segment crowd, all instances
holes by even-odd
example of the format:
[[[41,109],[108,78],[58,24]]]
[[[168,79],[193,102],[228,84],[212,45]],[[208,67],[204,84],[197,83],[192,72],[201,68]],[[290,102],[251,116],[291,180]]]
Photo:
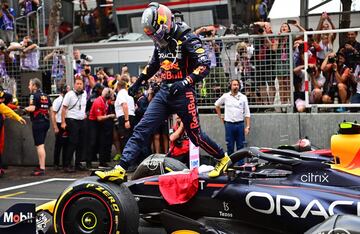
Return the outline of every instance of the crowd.
[[[251,38],[241,38],[240,40],[226,39],[226,37],[236,35],[231,30],[227,30],[225,37],[221,40],[214,35],[220,30],[211,26],[198,28],[195,32],[204,39],[205,48],[211,59],[212,72],[198,88],[199,103],[214,102],[226,88],[226,84],[229,79],[235,77],[241,80],[241,91],[247,95],[250,105],[277,105],[282,104],[295,106],[295,111],[301,112],[306,111],[305,104],[305,71],[309,74],[311,84],[310,104],[324,104],[359,103],[357,98],[359,94],[358,73],[356,69],[360,62],[359,43],[356,39],[358,32],[346,32],[346,42],[335,46],[336,33],[327,33],[309,34],[308,41],[304,42],[304,32],[313,30],[304,28],[295,20],[289,20],[281,24],[278,33],[273,29],[270,22],[264,21],[255,22],[250,28]],[[322,13],[316,31],[335,29],[333,22],[327,13]],[[309,69],[304,70],[304,52],[308,53]],[[291,103],[292,85],[294,92],[294,103]],[[341,112],[348,111],[344,108],[336,108],[335,111]],[[291,83],[291,65],[293,69],[293,83]],[[304,51],[305,45],[308,44],[308,51]],[[272,111],[287,111],[276,108]],[[329,108],[323,111],[334,111]],[[354,107],[348,110],[357,110]]]

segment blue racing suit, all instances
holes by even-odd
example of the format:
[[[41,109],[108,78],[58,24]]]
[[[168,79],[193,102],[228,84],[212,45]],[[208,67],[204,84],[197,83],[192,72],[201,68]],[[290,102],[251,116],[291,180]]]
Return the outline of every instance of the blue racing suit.
[[[203,48],[201,40],[187,28],[184,31],[185,24],[178,23],[169,44],[166,48],[161,48],[155,45],[154,53],[151,60],[139,77],[138,81],[133,85],[140,86],[141,82],[151,77],[158,72],[162,79],[162,84],[160,89],[150,103],[143,117],[135,127],[133,134],[127,143],[123,151],[119,165],[126,169],[135,162],[140,153],[143,146],[145,146],[153,133],[158,127],[170,114],[175,113],[181,118],[188,136],[195,145],[199,146],[212,156],[219,159],[224,157],[224,151],[201,130],[197,108],[194,84],[200,81],[209,73],[210,61]],[[131,87],[128,92],[131,94]]]

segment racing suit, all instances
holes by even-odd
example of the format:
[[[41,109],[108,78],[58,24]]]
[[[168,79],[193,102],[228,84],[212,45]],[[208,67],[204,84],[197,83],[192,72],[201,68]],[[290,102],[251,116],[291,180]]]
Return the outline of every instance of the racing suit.
[[[151,77],[158,71],[163,80],[160,90],[151,102],[139,124],[135,128],[133,134],[125,146],[119,165],[125,169],[134,163],[141,152],[142,147],[147,144],[148,140],[157,127],[167,119],[170,114],[175,113],[181,118],[188,136],[195,145],[201,147],[208,153],[218,159],[224,158],[224,151],[200,129],[199,117],[197,109],[196,99],[194,87],[194,83],[201,81],[209,72],[210,62],[206,54],[201,41],[197,36],[190,32],[190,28],[185,23],[177,23],[175,28],[168,39],[169,43],[166,48],[161,48],[155,45],[154,53],[151,60],[139,77],[137,85]],[[179,82],[183,82],[186,80],[191,80],[183,88],[175,92],[172,90],[172,86],[179,86]]]

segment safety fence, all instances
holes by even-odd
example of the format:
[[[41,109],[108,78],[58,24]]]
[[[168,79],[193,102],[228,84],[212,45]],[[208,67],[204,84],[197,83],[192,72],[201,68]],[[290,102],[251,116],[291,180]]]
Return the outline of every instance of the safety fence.
[[[35,10],[23,16],[17,17],[14,24],[15,30],[15,34],[18,40],[22,40],[25,36],[29,36],[32,38],[33,42],[42,45],[46,44],[46,41],[45,10],[44,2]]]
[[[213,108],[214,102],[224,93],[229,91],[229,82],[233,79],[237,79],[241,81],[241,90],[248,98],[249,103],[251,107],[260,108],[284,108],[292,106],[293,100],[293,72],[292,74],[293,65],[292,61],[293,53],[291,44],[293,35],[288,34],[284,35],[254,35],[236,36],[216,38],[206,38],[204,41],[205,48],[211,61],[211,71],[208,77],[198,86],[199,104],[200,108]]]
[[[66,83],[71,83],[71,80],[65,80],[73,75],[71,56],[72,58],[72,51],[68,51],[73,47],[65,46],[60,46],[58,47],[39,47],[27,52],[24,52],[25,47],[9,47],[7,53],[10,59],[6,59],[3,52],[0,52],[0,68],[1,74],[0,85],[18,99],[20,105],[24,106],[28,104],[29,93],[28,86],[29,80],[33,78],[39,78],[43,84],[43,91],[46,93],[55,95],[59,93],[61,86]],[[6,63],[2,63],[5,59]]]
[[[215,101],[224,93],[229,91],[229,82],[233,79],[239,79],[241,83],[241,91],[248,96],[250,107],[266,111],[292,112],[294,110],[302,111],[307,108],[317,111],[319,107],[327,109],[331,111],[335,108],[342,107],[360,107],[356,104],[350,104],[351,97],[360,91],[360,82],[353,78],[356,69],[352,69],[348,80],[349,84],[345,100],[342,92],[336,89],[330,99],[324,99],[324,95],[329,90],[324,86],[329,84],[330,76],[325,72],[321,72],[321,63],[329,52],[337,52],[340,47],[339,42],[339,33],[345,33],[355,31],[360,31],[360,29],[343,29],[339,30],[305,32],[304,34],[285,34],[230,36],[210,38],[203,39],[205,49],[211,61],[211,73],[200,83],[196,85],[199,109],[213,109]],[[34,69],[22,69],[20,61],[25,54],[20,49],[10,52],[15,54],[13,62],[7,65],[7,71],[10,77],[15,81],[18,96],[21,102],[26,102],[28,96],[27,85],[29,78],[36,77],[42,78],[46,92],[55,93],[59,90],[59,86],[66,80],[71,86],[73,77],[73,47],[80,48],[81,52],[92,56],[95,60],[91,63],[94,75],[96,69],[105,65],[114,68],[108,75],[113,76],[117,73],[121,73],[119,64],[126,64],[137,67],[136,71],[131,74],[136,76],[152,54],[153,50],[151,41],[140,42],[99,43],[76,45],[67,45],[59,47],[40,47],[37,51],[38,68]],[[315,88],[311,76],[311,69],[316,65],[318,71],[317,76],[321,78],[319,84]],[[337,36],[330,48],[324,46],[326,35],[331,33]],[[14,82],[9,84],[2,79],[4,87],[14,87]],[[358,55],[353,55],[355,65],[359,65]],[[318,34],[320,39],[316,39]]]

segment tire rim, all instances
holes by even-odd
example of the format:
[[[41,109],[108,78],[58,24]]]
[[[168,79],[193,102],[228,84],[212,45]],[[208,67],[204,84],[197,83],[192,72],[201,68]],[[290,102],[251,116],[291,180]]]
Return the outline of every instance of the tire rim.
[[[100,196],[94,193],[90,192],[82,192],[75,194],[68,199],[63,208],[61,213],[60,226],[63,234],[70,233],[112,233],[113,227],[113,218],[111,209],[108,203]]]

